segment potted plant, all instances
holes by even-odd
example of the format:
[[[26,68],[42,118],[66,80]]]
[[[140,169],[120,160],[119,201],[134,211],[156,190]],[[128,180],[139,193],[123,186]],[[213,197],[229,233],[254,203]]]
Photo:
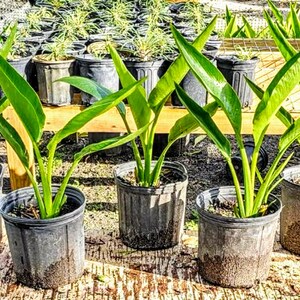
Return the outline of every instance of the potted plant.
[[[135,141],[131,142],[135,161],[126,163],[117,167],[115,171],[115,179],[117,187],[119,214],[119,227],[121,240],[128,246],[139,249],[161,249],[171,247],[180,242],[183,227],[186,199],[186,192],[188,176],[184,166],[175,162],[165,162],[165,156],[168,150],[176,140],[187,135],[194,129],[196,124],[194,118],[188,115],[177,121],[169,132],[167,145],[156,161],[153,157],[154,140],[157,123],[162,109],[175,87],[174,80],[179,83],[188,71],[188,68],[182,57],[177,57],[147,97],[145,89],[141,86],[127,98],[128,103],[136,128],[142,128],[147,125],[147,130],[139,136],[140,149]],[[119,75],[122,86],[125,87],[137,81],[127,69],[121,58],[115,49],[110,46],[110,53]],[[216,18],[193,44],[201,50],[210,34],[216,20]],[[126,129],[130,132],[129,122],[125,109],[119,111],[124,122]],[[67,81],[86,92],[87,85],[79,84],[76,78],[71,78]],[[212,115],[218,107],[213,103],[204,108]],[[97,96],[97,88],[92,95]]]
[[[40,186],[30,168],[30,163],[24,143],[14,127],[8,123],[4,117],[0,114],[0,132],[13,149],[22,163],[31,182],[32,186],[12,191],[0,200],[0,211],[5,223],[15,274],[19,281],[34,288],[53,288],[76,281],[82,274],[84,267],[84,248],[83,217],[85,198],[80,190],[68,184],[70,177],[81,159],[86,155],[120,145],[129,141],[139,135],[146,127],[142,128],[131,134],[111,139],[87,146],[74,155],[74,159],[70,167],[67,171],[60,185],[53,184],[52,179],[54,157],[59,143],[65,138],[81,129],[87,122],[114,107],[136,89],[140,82],[135,83],[115,93],[108,92],[102,99],[73,117],[66,125],[53,136],[47,145],[48,153],[46,160],[42,158],[39,146],[45,123],[45,115],[39,98],[30,86],[10,65],[4,58],[0,55],[0,84],[11,105],[22,123],[32,143],[41,181]]]
[[[234,131],[235,139],[239,149],[243,167],[243,186],[239,181],[231,159],[231,143],[208,114],[184,92],[180,86],[176,84],[176,90],[181,101],[218,148],[229,166],[233,179],[234,187],[218,187],[202,192],[197,198],[197,205],[199,213],[199,271],[206,280],[223,286],[238,287],[249,287],[267,278],[277,224],[282,205],[280,200],[270,193],[281,181],[278,177],[289,161],[292,156],[283,157],[290,145],[300,137],[300,120],[294,121],[289,114],[281,105],[300,80],[300,52],[289,60],[276,75],[265,91],[256,86],[251,80],[247,80],[261,101],[256,108],[253,119],[253,136],[254,148],[250,163],[248,159],[241,132],[241,127],[243,119],[240,100],[231,86],[217,68],[191,45],[173,28],[173,32],[178,48],[195,75],[217,102],[223,110]],[[259,172],[257,166],[261,146],[267,129],[270,123],[275,116],[281,120],[287,129],[280,139],[278,147],[278,152],[265,174]]]
[[[242,108],[251,106],[253,94],[251,88],[247,85],[245,77],[246,77],[253,81],[255,78],[255,71],[257,64],[259,60],[256,53],[254,53],[252,49],[239,46],[235,50],[235,54],[231,55],[221,55],[216,57],[218,70],[220,70],[228,82],[229,82],[236,92],[242,104]]]
[[[68,85],[63,82],[59,82],[56,80],[66,76],[73,75],[75,58],[76,57],[66,54],[72,43],[70,40],[56,39],[55,41],[46,45],[44,49],[47,53],[37,55],[33,57],[33,62],[35,63],[37,71],[38,85],[39,95],[41,100],[44,104],[61,106],[62,105],[68,105],[71,103],[73,96],[73,89]]]

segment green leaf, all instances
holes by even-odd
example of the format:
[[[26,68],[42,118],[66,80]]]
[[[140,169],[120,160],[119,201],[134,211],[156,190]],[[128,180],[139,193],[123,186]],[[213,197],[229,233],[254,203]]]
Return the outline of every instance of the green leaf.
[[[28,160],[29,160],[27,151],[25,146],[22,140],[16,130],[3,118],[2,114],[0,114],[0,132],[3,137],[9,144],[15,152],[19,158],[23,165],[29,168],[29,164]]]
[[[184,39],[178,31],[173,27],[172,30],[175,40],[181,53],[186,60],[196,78],[200,81],[207,90],[219,104],[223,110],[231,124],[237,136],[240,137],[241,127],[241,104],[235,92],[231,86],[226,80],[222,74],[205,56],[200,53]]]
[[[9,35],[7,39],[4,44],[0,50],[0,54],[3,58],[7,58],[7,56],[9,53],[11,49],[15,39],[15,35],[17,31],[17,23],[15,23],[13,27],[12,27]]]
[[[242,15],[242,19],[244,24],[244,30],[246,34],[247,37],[250,38],[254,38],[256,37],[256,33],[255,31],[250,24],[247,19],[243,16]]]
[[[236,17],[237,16],[233,16],[230,21],[226,28],[225,29],[224,36],[225,38],[229,38],[233,37],[234,33],[235,33],[239,31],[239,27],[237,26]]]
[[[297,52],[294,48],[288,41],[273,21],[266,11],[264,13],[265,20],[267,21],[270,32],[278,48],[282,54],[286,61],[292,58]]]
[[[77,88],[86,93],[91,95],[97,99],[101,99],[106,96],[112,93],[111,91],[103,86],[102,86],[93,80],[84,77],[76,76],[71,76],[69,77],[65,77],[58,80],[69,84]]]
[[[174,81],[179,84],[182,80],[189,70],[189,67],[185,61],[184,56],[183,58],[180,54],[171,65],[166,72],[160,79],[156,85],[151,92],[148,100],[149,104],[152,109],[157,110],[162,104],[175,89]],[[203,49],[207,40],[211,34],[215,26],[217,20],[216,16],[208,25],[203,31],[196,39],[193,43],[193,46],[199,51]]]
[[[35,92],[25,79],[0,55],[0,85],[5,95],[6,95],[15,111],[23,124],[29,136],[33,142],[38,142],[40,139],[43,132],[43,128],[45,123],[45,115],[39,98]]]
[[[47,147],[49,150],[69,135],[78,131],[85,125],[94,118],[106,112],[121,102],[125,98],[129,96],[144,80],[143,78],[142,80],[138,81],[119,91],[109,95],[99,101],[96,102],[75,116],[60,130],[56,133],[49,143]]]
[[[279,110],[276,115],[277,118],[287,127],[288,127],[295,122],[292,116],[285,108],[281,106]],[[246,77],[245,78],[248,84],[252,90],[260,100],[263,98],[264,91],[258,86],[256,84]]]
[[[9,105],[10,104],[9,101],[6,96],[5,96],[1,98],[0,101],[0,113],[2,113]]]
[[[278,148],[279,152],[286,151],[287,148],[295,141],[300,138],[300,119],[297,119],[285,132],[280,138]]]
[[[191,114],[188,114],[183,117],[177,120],[174,125],[170,130],[168,137],[168,143],[173,142],[180,138],[184,137],[188,134],[195,130],[195,129],[199,127],[199,124],[196,118]],[[208,104],[204,107],[204,110],[208,112],[211,116],[214,115],[218,108],[218,105],[216,101],[213,102]]]
[[[128,103],[130,107],[135,123],[138,129],[144,126],[149,123],[151,116],[151,110],[149,107],[146,97],[145,89],[140,85],[132,94],[127,97]],[[111,56],[113,60],[118,74],[122,85],[124,87],[131,85],[136,82],[136,80],[127,69],[121,58],[117,52],[113,47],[109,46]]]
[[[294,33],[294,37],[297,38],[299,38],[300,36],[300,24],[298,16],[296,11],[294,7],[295,6],[291,6],[292,25],[292,29]]]
[[[73,158],[77,161],[79,161],[85,156],[103,150],[105,150],[117,147],[129,142],[136,138],[149,127],[147,125],[132,133],[121,136],[115,137],[102,141],[98,143],[91,144],[83,148],[80,152],[75,154]]]
[[[268,0],[268,4],[274,16],[277,20],[279,23],[283,24],[284,19],[282,13],[280,11],[274,4],[271,0]]]
[[[227,5],[226,4],[225,16],[226,24],[228,25],[230,22],[232,18],[232,14]]]
[[[281,69],[276,75],[266,90],[261,101],[258,105],[255,112],[253,120],[253,134],[255,142],[259,141],[262,135],[266,130],[270,123],[273,117],[277,113],[281,106],[283,102],[294,88],[298,84],[300,80],[300,53],[298,53],[288,61]]]
[[[231,149],[229,140],[223,134],[219,129],[213,120],[208,112],[207,112],[192,99],[190,98],[180,86],[176,84],[176,91],[178,96],[180,100],[185,106],[189,112],[198,122],[201,128],[205,131],[208,136],[216,145],[225,158],[230,158],[231,154]]]

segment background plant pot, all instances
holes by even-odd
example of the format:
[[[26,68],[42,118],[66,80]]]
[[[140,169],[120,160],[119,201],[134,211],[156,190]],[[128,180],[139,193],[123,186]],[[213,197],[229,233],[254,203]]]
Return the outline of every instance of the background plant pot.
[[[139,80],[145,77],[147,77],[147,79],[143,85],[146,91],[146,95],[149,96],[150,93],[155,86],[158,81],[164,74],[167,70],[170,65],[170,61],[161,60],[158,60],[154,61],[149,61],[145,62],[137,61],[126,61],[124,62],[126,66],[131,73],[135,78],[135,79]]]
[[[31,187],[24,188],[16,190],[6,195],[0,202],[0,211],[4,219],[14,270],[18,280],[26,285],[36,288],[55,288],[75,281],[82,275],[84,268],[84,244],[83,215],[85,203],[85,198],[81,191],[70,186],[66,188],[67,204],[74,206],[74,210],[66,214],[56,218],[43,220],[39,219],[30,219],[15,217],[10,214],[14,207],[21,205],[27,205],[27,203],[34,203],[34,193]],[[53,185],[53,192],[56,193],[59,187],[58,185]]]
[[[68,60],[58,61],[50,61],[42,60],[42,55],[38,55],[33,58],[33,60],[36,65],[37,71],[38,83],[39,95],[42,102],[49,105],[58,105],[56,106],[69,105],[73,98],[73,89],[70,85],[63,82],[53,82],[61,78],[73,75],[74,70],[74,66],[75,58],[69,58]]]
[[[239,181],[242,182],[243,176],[243,172],[242,161],[241,157],[239,153],[232,155],[232,162],[235,168]],[[266,150],[262,147],[261,147],[259,151],[259,154],[257,163],[257,167],[260,172],[264,170],[267,166],[268,162],[268,154]],[[247,141],[245,141],[244,144],[249,163],[250,164],[251,164],[253,152],[255,147],[255,143],[251,140]],[[228,164],[226,166],[226,172],[229,178],[233,178],[232,177]]]
[[[242,107],[246,107],[251,106],[253,98],[253,94],[251,89],[247,83],[246,84],[245,76],[254,82],[255,78],[255,69],[258,62],[259,61],[257,57],[255,57],[249,60],[241,60],[234,56],[217,56],[217,66],[224,76],[228,82],[233,87],[241,101]]]
[[[151,187],[149,188],[129,185],[124,179],[130,172],[134,172],[136,162],[129,162],[118,166],[115,171],[115,178],[117,189],[119,212],[119,224],[120,236],[124,244],[132,248],[149,250],[162,249],[174,246],[180,242],[184,222],[186,198],[187,181],[188,182],[186,169],[180,163],[170,162],[165,162],[164,168],[171,170],[179,176],[178,182],[167,184],[158,188]]]
[[[112,59],[104,58],[106,59],[98,59],[91,54],[84,54],[76,57],[76,61],[79,67],[79,75],[93,80],[105,87],[114,92],[119,90],[119,78]],[[98,100],[88,94],[81,92],[81,95],[83,104],[90,105]]]
[[[207,105],[208,93],[201,83],[199,81],[193,74],[190,70],[188,72],[181,82],[180,84],[181,86],[190,97],[197,103],[201,106]],[[216,62],[215,58],[218,50],[216,47],[208,46],[202,52],[211,62],[215,64]],[[172,93],[172,105],[181,107],[183,106],[179,99],[178,98],[176,92]]]
[[[283,207],[280,220],[280,240],[283,247],[292,252],[299,255],[300,253],[300,188],[300,166],[296,165],[298,166],[289,167],[285,169],[282,173],[283,180],[282,183],[282,199]]]
[[[199,262],[199,270],[204,279],[221,286],[228,287],[250,287],[259,282],[265,280],[268,276],[272,250],[281,207],[281,202],[273,195],[268,196],[270,202],[275,201],[271,206],[272,213],[262,217],[241,219],[239,218],[225,217],[211,213],[206,210],[211,204],[228,200],[235,201],[236,196],[234,187],[221,187],[211,189],[199,194],[196,201],[199,213],[199,246],[198,250]]]

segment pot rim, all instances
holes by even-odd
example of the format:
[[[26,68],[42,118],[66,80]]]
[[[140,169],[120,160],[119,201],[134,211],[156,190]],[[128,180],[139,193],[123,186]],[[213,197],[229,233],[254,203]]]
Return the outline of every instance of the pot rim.
[[[282,203],[280,199],[276,196],[272,194],[268,196],[275,200],[274,207],[278,206],[277,207],[276,211],[264,216],[247,218],[228,217],[215,214],[206,210],[203,206],[205,197],[210,197],[210,199],[214,199],[218,194],[222,195],[227,194],[231,196],[235,196],[235,186],[219,186],[221,187],[216,187],[206,190],[197,195],[196,201],[197,209],[200,215],[200,217],[210,221],[225,224],[229,227],[236,227],[237,225],[242,226],[249,227],[256,226],[260,224],[265,224],[271,222],[278,217],[282,209]],[[244,187],[241,187],[242,192]]]
[[[54,65],[61,64],[70,63],[70,64],[75,61],[75,57],[71,56],[67,56],[67,59],[65,60],[53,61],[55,60],[44,60],[43,61],[42,56],[46,54],[41,54],[33,56],[32,61],[35,62],[42,64]]]
[[[35,198],[33,187],[26,187],[22,188],[12,191],[7,194],[3,195],[3,196],[0,200],[0,213],[5,221],[16,224],[32,226],[41,227],[48,225],[60,223],[61,224],[66,223],[75,216],[79,216],[83,212],[85,207],[86,201],[85,197],[83,193],[79,188],[69,185],[68,184],[65,192],[68,194],[68,191],[72,190],[76,192],[82,200],[79,206],[74,210],[61,216],[56,217],[48,219],[30,219],[22,218],[10,215],[11,209],[7,212],[4,211],[4,208],[9,205],[13,202],[17,202],[12,198],[9,202],[9,198],[14,196],[18,197],[18,194],[23,197],[23,201],[31,197],[34,202]],[[60,184],[52,184],[52,192],[56,192],[60,186]],[[13,204],[12,208],[16,206]],[[72,195],[69,196],[72,197]]]
[[[118,165],[114,170],[114,176],[116,184],[121,186],[124,188],[128,187],[133,190],[138,191],[144,194],[151,194],[156,192],[159,193],[164,193],[162,192],[168,193],[169,190],[173,189],[174,186],[180,184],[183,186],[186,186],[188,182],[188,174],[186,169],[184,165],[179,162],[175,161],[165,161],[163,165],[164,166],[168,167],[169,166],[175,166],[179,167],[178,172],[179,170],[182,174],[182,179],[183,180],[174,182],[159,186],[160,187],[149,187],[135,186],[128,183],[120,179],[121,178],[120,173],[117,172],[123,167],[129,166],[128,167],[128,168],[132,167],[132,171],[135,165],[136,167],[136,161],[128,161],[130,162],[123,163]],[[156,161],[152,161],[152,162],[153,167]],[[126,170],[124,170],[123,174],[124,174]]]

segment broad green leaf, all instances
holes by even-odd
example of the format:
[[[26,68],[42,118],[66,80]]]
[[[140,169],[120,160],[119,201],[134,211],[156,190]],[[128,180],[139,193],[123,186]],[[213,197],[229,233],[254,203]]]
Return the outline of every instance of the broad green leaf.
[[[290,59],[294,56],[297,52],[284,36],[280,30],[279,31],[278,27],[272,20],[268,13],[265,10],[264,14],[265,20],[266,20],[268,24],[269,30],[278,48],[282,54],[286,61]]]
[[[253,120],[253,134],[255,142],[259,140],[269,125],[274,115],[276,115],[281,106],[283,102],[294,88],[298,84],[300,80],[300,53],[298,53],[288,61],[280,70],[276,75],[267,88],[260,103],[258,105],[255,112]]]
[[[133,92],[144,80],[140,80],[119,91],[109,95],[99,101],[96,102],[72,118],[62,129],[57,132],[51,140],[48,145],[49,150],[69,135],[78,131],[86,124],[94,118],[106,112],[121,102],[125,98]]]
[[[276,23],[276,24],[278,28],[282,34],[285,38],[289,38],[292,34],[293,33],[281,24],[277,22]]]
[[[189,112],[198,122],[200,126],[206,133],[211,140],[215,143],[219,150],[225,157],[230,158],[231,154],[231,149],[229,140],[225,136],[219,129],[213,120],[208,112],[207,112],[192,99],[190,98],[180,86],[176,84],[176,91],[178,96],[180,100],[185,106]]]
[[[256,33],[255,31],[250,24],[247,19],[243,16],[242,15],[242,19],[244,24],[244,30],[246,34],[247,37],[250,38],[254,38],[256,37]]]
[[[147,125],[132,133],[121,136],[115,137],[102,141],[98,143],[91,144],[82,149],[82,150],[74,155],[74,159],[78,161],[82,159],[85,156],[103,150],[105,150],[117,147],[129,142],[136,138],[149,127]]]
[[[274,4],[271,0],[268,0],[268,4],[274,16],[277,20],[279,23],[283,24],[284,19],[282,13],[280,11]]]
[[[229,38],[233,37],[234,33],[238,31],[239,29],[237,25],[236,18],[236,16],[233,16],[230,21],[226,28],[225,29],[224,36],[225,38]]]
[[[102,86],[93,80],[84,77],[76,76],[73,76],[69,77],[65,77],[58,80],[59,81],[65,82],[77,88],[86,93],[91,95],[97,99],[101,99],[106,96],[112,93],[111,91],[103,86]]]
[[[127,97],[128,102],[134,119],[138,129],[146,125],[150,120],[152,113],[147,101],[146,96],[145,89],[140,85],[134,92]],[[127,69],[121,58],[115,48],[110,47],[110,54],[113,60],[118,74],[122,85],[124,87],[131,85],[136,82],[136,80]]]
[[[103,86],[99,84],[95,81],[84,77],[76,76],[71,76],[69,77],[65,77],[58,80],[58,81],[62,81],[76,87],[82,91],[91,95],[97,99],[99,100],[110,94],[114,93],[113,92]],[[124,103],[121,102],[117,107],[121,115],[124,116],[126,115],[126,109]]]
[[[174,81],[179,84],[182,80],[189,70],[189,67],[185,61],[184,57],[180,54],[171,65],[166,72],[160,79],[154,88],[150,93],[148,101],[151,108],[157,110],[156,107],[160,107],[162,103],[175,89]],[[215,17],[208,25],[203,31],[196,39],[193,43],[193,46],[200,52],[203,48],[207,40],[211,34],[216,24],[217,18]]]
[[[294,6],[291,7],[292,23],[292,29],[294,33],[294,38],[299,38],[300,36],[300,22],[296,11],[294,7]]]
[[[203,85],[219,104],[223,110],[231,124],[236,134],[240,137],[241,127],[241,104],[235,92],[231,86],[226,80],[222,74],[205,56],[200,53],[184,39],[178,31],[173,27],[172,30],[175,40],[181,53],[186,60],[191,69],[196,77]]]
[[[286,151],[287,148],[295,141],[300,138],[300,119],[297,119],[285,132],[280,138],[278,148],[279,152]]]
[[[188,114],[183,117],[177,120],[174,125],[170,130],[168,137],[168,142],[176,141],[178,139],[184,137],[188,134],[192,132],[194,130],[199,127],[199,124],[195,117],[191,114]],[[204,110],[208,112],[211,116],[214,115],[218,108],[218,105],[216,101],[213,102],[208,104],[204,107]]]
[[[288,127],[295,122],[292,116],[285,108],[281,106],[279,110],[276,115],[277,118],[287,127]],[[246,77],[245,78],[248,84],[252,90],[260,100],[263,98],[264,91],[258,86],[256,84]]]
[[[33,142],[38,142],[40,139],[42,134],[45,121],[45,115],[39,98],[35,92],[25,79],[0,55],[0,85],[5,95],[6,95],[15,111],[22,122],[29,136]]]
[[[3,137],[9,144],[15,152],[19,158],[23,165],[29,168],[29,164],[28,160],[29,160],[27,151],[25,146],[22,140],[16,130],[4,119],[1,113],[0,116],[0,132]]]
[[[15,35],[17,31],[17,23],[15,23],[13,27],[12,27],[9,35],[7,39],[4,44],[0,50],[0,54],[3,58],[7,58],[7,56],[9,53],[11,49],[15,39]]]

